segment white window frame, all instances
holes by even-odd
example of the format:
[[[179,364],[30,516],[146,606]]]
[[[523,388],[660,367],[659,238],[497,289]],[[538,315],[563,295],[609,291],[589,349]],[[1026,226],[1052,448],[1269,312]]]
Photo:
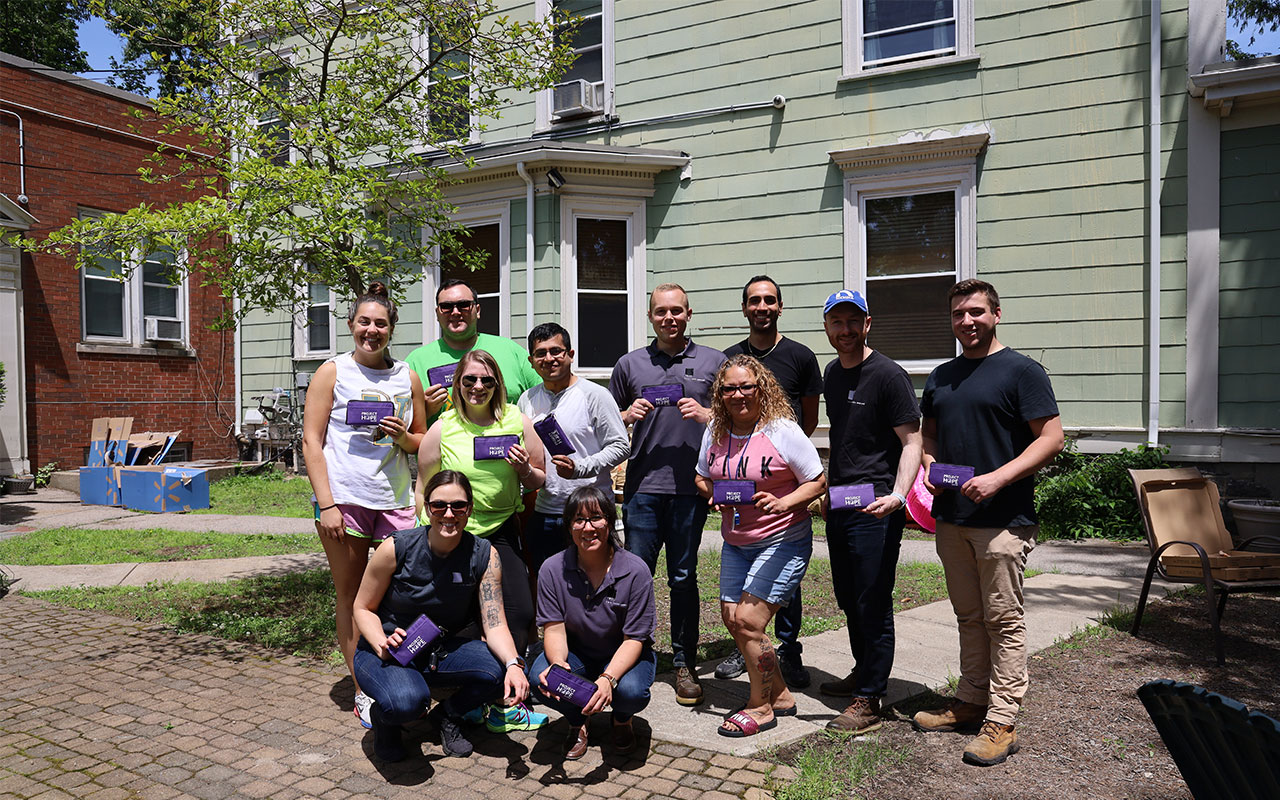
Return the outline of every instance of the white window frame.
[[[80,269],[80,292],[81,342],[87,344],[104,344],[143,347],[149,344],[145,336],[144,304],[143,299],[144,284],[143,263],[146,255],[141,248],[135,248],[121,265],[123,276],[120,280],[89,275],[87,269]],[[122,336],[90,335],[87,331],[86,295],[85,283],[90,280],[123,283]],[[178,293],[176,304],[177,318],[182,328],[181,342],[163,344],[179,344],[184,347],[188,346],[190,339],[190,317],[186,275],[174,287]],[[78,217],[82,219],[103,217],[107,212],[91,209],[79,209]],[[179,266],[186,262],[188,253],[185,249],[175,253],[175,265]]]
[[[482,137],[477,116],[469,111],[468,120],[468,138],[464,141],[455,139],[442,141],[441,145],[472,145],[482,143]],[[426,60],[430,60],[430,31],[425,27],[418,35],[414,45],[416,52],[422,55]],[[472,100],[476,99],[477,88],[474,80],[471,80],[471,64],[468,56],[468,93]],[[434,152],[441,149],[423,141],[417,148],[417,152]],[[429,103],[430,88],[434,82],[428,73],[422,77],[423,86],[427,90]],[[429,117],[423,124],[423,128],[429,131],[430,121]]]
[[[972,60],[976,58],[974,39],[974,0],[954,0],[955,47],[931,53],[918,53],[865,65],[863,56],[864,24],[862,9],[864,0],[841,0],[843,52],[843,78],[890,73]]]
[[[578,323],[577,295],[576,220],[582,217],[597,219],[622,219],[627,221],[629,246],[627,270],[627,352],[639,348],[646,340],[647,315],[646,280],[646,245],[647,227],[645,198],[603,197],[576,195],[561,197],[561,322],[576,343],[581,339]],[[590,379],[608,379],[612,373],[612,367],[580,367],[575,355],[575,373]]]
[[[976,164],[968,164],[873,174],[854,174],[846,177],[844,211],[844,286],[857,290],[874,302],[868,291],[865,224],[867,199],[954,191],[956,222],[955,227],[956,281],[976,277]],[[925,375],[949,358],[903,360],[898,362],[911,375]],[[893,276],[884,280],[925,276],[907,274]],[[952,357],[960,353],[957,341]]]
[[[551,114],[553,89],[548,89],[538,92],[535,99],[535,130],[539,132],[557,128],[587,124],[616,117],[615,94],[616,85],[615,72],[615,0],[601,0],[601,36],[603,93],[605,99],[604,110],[601,114],[557,121]],[[550,16],[554,0],[536,0],[536,19],[543,21]]]
[[[488,296],[482,301],[482,314],[495,313],[499,314],[499,335],[509,339],[511,331],[510,203],[505,201],[477,204],[460,207],[450,218],[453,222],[466,227],[495,224],[499,225],[498,249],[499,283],[498,306],[496,312]],[[441,334],[436,312],[435,293],[440,281],[440,252],[437,244],[433,249],[433,263],[424,268],[422,277],[423,345],[440,338]],[[428,230],[424,228],[424,247]]]
[[[325,304],[313,303],[310,299],[310,282],[305,287],[306,300],[299,311],[293,316],[294,352],[294,361],[325,359],[335,356],[337,351],[336,343],[339,318],[337,307],[337,295],[333,288],[329,286],[329,302]],[[311,349],[310,344],[308,313],[309,308],[327,306],[330,312],[329,345],[324,349]]]
[[[281,71],[285,72],[286,79],[291,79],[288,71],[292,65],[291,53],[282,65],[269,69],[263,69],[254,74],[254,80],[260,87],[263,76],[271,73]],[[295,154],[293,143],[292,129],[286,123],[285,130],[288,135],[288,149],[286,155],[287,163],[293,163]],[[281,121],[280,117],[276,116],[268,118],[261,117],[255,120],[255,125],[259,130],[268,125]],[[261,156],[260,152],[254,155]]]

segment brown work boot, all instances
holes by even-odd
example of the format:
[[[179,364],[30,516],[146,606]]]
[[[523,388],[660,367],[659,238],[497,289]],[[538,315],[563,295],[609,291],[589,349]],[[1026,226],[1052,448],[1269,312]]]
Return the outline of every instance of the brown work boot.
[[[1005,725],[989,720],[985,720],[977,737],[970,741],[963,752],[963,760],[968,763],[983,766],[991,766],[1004,762],[1008,756],[1018,752],[1019,748],[1015,726],[1011,724]]]
[[[700,704],[703,700],[703,691],[696,673],[689,667],[682,666],[676,668],[675,685],[677,702],[681,705],[690,706]]]
[[[564,741],[565,751],[564,759],[569,760],[579,760],[586,754],[588,747],[588,736],[587,723],[581,725],[571,726],[570,730]]]
[[[852,670],[846,677],[838,680],[824,682],[820,684],[819,689],[820,693],[826,695],[840,697],[852,697],[855,689],[854,675]]]
[[[985,717],[987,707],[962,701],[953,697],[943,708],[917,712],[912,719],[913,726],[918,730],[928,732],[973,731],[978,730]]]
[[[879,729],[883,724],[879,698],[854,697],[850,705],[839,715],[827,723],[826,727],[831,730],[857,735],[864,734]]]

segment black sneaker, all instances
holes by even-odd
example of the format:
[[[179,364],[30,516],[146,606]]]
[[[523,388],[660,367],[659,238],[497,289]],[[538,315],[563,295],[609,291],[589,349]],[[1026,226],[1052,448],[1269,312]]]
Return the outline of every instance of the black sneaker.
[[[736,650],[715,667],[714,674],[717,679],[732,679],[742,675],[745,670],[745,661],[741,651]]]
[[[459,757],[466,757],[471,755],[473,751],[473,746],[463,733],[460,724],[460,719],[451,718],[445,714],[441,714],[439,721],[442,749],[447,755]]]
[[[374,704],[370,714],[373,737],[373,746],[375,755],[382,760],[389,762],[397,762],[405,759],[408,754],[403,744],[402,726],[385,722],[382,717],[380,709]]]
[[[803,689],[809,686],[811,682],[810,672],[803,666],[801,655],[779,654],[779,671],[789,688]]]

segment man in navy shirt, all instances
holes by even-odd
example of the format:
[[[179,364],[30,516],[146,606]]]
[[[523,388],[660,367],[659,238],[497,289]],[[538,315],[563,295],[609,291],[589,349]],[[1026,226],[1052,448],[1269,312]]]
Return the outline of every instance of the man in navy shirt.
[[[772,372],[787,396],[796,419],[806,436],[810,436],[817,427],[819,398],[822,391],[822,376],[815,353],[804,345],[783,336],[778,329],[778,320],[783,310],[782,290],[774,280],[765,274],[750,279],[743,290],[742,311],[750,326],[749,338],[724,350],[726,357],[744,354],[757,358]],[[781,608],[775,618],[775,630],[779,643],[777,650],[780,674],[791,688],[806,688],[812,680],[802,661],[802,644],[798,638],[803,614],[801,592],[798,587],[789,604]],[[744,656],[736,650],[715,669],[716,677],[726,679],[737,677],[745,670]]]
[[[1013,722],[1028,686],[1023,591],[1024,567],[1038,531],[1034,502],[1034,475],[1063,449],[1064,434],[1052,387],[1042,365],[1000,343],[995,332],[1002,315],[998,294],[991,284],[970,278],[955,285],[948,294],[953,332],[963,354],[937,367],[927,380],[922,398],[925,474],[934,463],[970,467],[974,475],[957,488],[942,488],[925,481],[934,498],[933,513],[937,521],[936,547],[945,571],[948,592],[959,626],[961,674],[954,699],[941,709],[917,712],[912,723],[923,731],[978,730],[963,752],[963,761],[984,766],[999,764],[1019,749]]]

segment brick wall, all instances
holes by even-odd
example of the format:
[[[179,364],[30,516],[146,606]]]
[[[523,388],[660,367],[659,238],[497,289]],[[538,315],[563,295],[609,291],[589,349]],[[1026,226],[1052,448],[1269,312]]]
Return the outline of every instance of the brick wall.
[[[203,287],[197,275],[187,281],[189,353],[147,345],[125,348],[127,353],[86,352],[81,335],[81,277],[71,261],[43,254],[23,253],[23,275],[29,452],[33,469],[56,460],[62,468],[82,465],[93,417],[133,416],[135,430],[183,430],[179,441],[190,442],[193,458],[234,457],[236,450],[230,430],[234,420],[234,334],[209,330],[209,325],[226,304],[218,287]],[[125,114],[147,108],[112,90],[91,88],[47,71],[22,68],[0,60],[0,108],[21,114],[25,130],[27,210],[40,221],[26,235],[39,240],[76,217],[82,208],[121,212],[142,203],[163,204],[190,198],[181,187],[145,184],[134,173],[157,145],[135,137],[158,137],[158,124]],[[16,200],[18,187],[16,120],[0,113],[0,191]]]

